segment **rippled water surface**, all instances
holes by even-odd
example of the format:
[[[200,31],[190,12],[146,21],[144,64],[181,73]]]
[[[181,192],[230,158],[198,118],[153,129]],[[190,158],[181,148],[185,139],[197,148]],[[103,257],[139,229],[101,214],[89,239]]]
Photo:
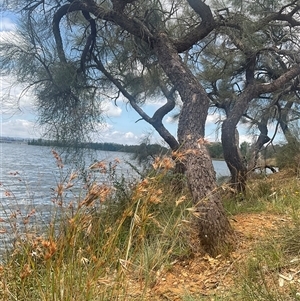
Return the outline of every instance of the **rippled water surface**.
[[[17,233],[23,233],[26,227],[34,227],[48,224],[53,213],[57,211],[57,206],[54,206],[53,201],[55,198],[55,190],[58,183],[62,182],[66,183],[71,173],[76,170],[74,164],[65,164],[63,169],[58,168],[50,147],[38,146],[34,146],[23,144],[18,144],[0,143],[0,235],[0,249],[5,247],[5,244],[11,244],[11,237]],[[138,176],[126,162],[132,162],[135,166],[130,154],[118,152],[99,151],[95,151],[84,156],[85,166],[89,166],[96,161],[114,162],[117,158],[120,162],[116,167],[116,172],[119,177],[123,175],[127,178]],[[75,180],[73,187],[65,192],[64,199],[69,200],[76,199],[83,189],[84,183],[80,180]],[[230,173],[224,161],[213,161],[217,176],[226,176]],[[95,173],[98,182],[109,180],[107,174]]]
[[[38,146],[34,146],[23,144],[16,144],[0,143],[0,201],[0,248],[9,240],[11,232],[22,232],[22,228],[35,226],[49,223],[50,217],[57,208],[53,203],[55,196],[55,190],[58,183],[62,182],[66,183],[69,178],[71,173],[77,171],[74,164],[65,164],[63,169],[57,168],[57,162],[53,155],[51,147]],[[95,160],[108,162],[114,162],[115,158],[120,161],[116,169],[116,174],[128,176],[137,176],[128,164],[124,163],[127,161],[133,162],[130,154],[117,152],[96,151],[84,155],[85,166],[89,166],[95,162]],[[80,180],[74,180],[74,186],[65,192],[64,197],[67,201],[77,197],[83,189],[84,183]],[[108,180],[107,174],[95,173],[99,182]]]

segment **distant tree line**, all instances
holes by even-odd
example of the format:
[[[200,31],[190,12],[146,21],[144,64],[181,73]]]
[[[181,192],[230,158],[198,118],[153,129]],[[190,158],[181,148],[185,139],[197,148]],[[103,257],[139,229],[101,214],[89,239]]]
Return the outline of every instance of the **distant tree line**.
[[[205,144],[205,126],[210,110],[218,112],[224,158],[231,173],[231,187],[239,193],[246,193],[246,182],[251,171],[255,169],[262,150],[273,138],[269,137],[270,125],[277,124],[276,128],[280,129],[291,146],[298,144],[291,132],[292,125],[299,127],[299,101],[300,79],[299,1],[236,1],[174,0],[170,1],[154,0],[145,1],[127,0],[95,1],[83,0],[33,1],[1,1],[1,11],[8,11],[20,16],[16,31],[1,40],[0,49],[0,62],[1,74],[15,79],[15,83],[25,84],[23,92],[29,90],[34,92],[39,123],[51,138],[72,141],[84,141],[92,133],[96,133],[99,125],[104,123],[103,100],[108,99],[115,104],[121,98],[146,122],[151,125],[172,150],[186,154],[184,160],[177,161],[178,171],[185,172],[197,213],[202,217],[197,219],[198,235],[204,250],[213,257],[233,248],[236,238],[216,188],[216,177],[210,155]],[[237,126],[241,123],[256,133],[256,140],[251,147],[249,160],[245,160],[240,149]],[[165,126],[167,113],[179,112],[177,136],[172,135]],[[153,113],[145,105],[155,99],[163,100]],[[0,98],[10,97],[10,88]]]
[[[167,154],[171,150],[159,144],[150,144],[142,143],[139,145],[127,145],[108,142],[99,143],[93,142],[89,142],[87,143],[82,143],[78,146],[81,148],[85,148],[97,150],[108,151],[114,151],[131,153],[140,154],[139,157],[143,158],[149,156],[153,157],[160,154]],[[59,141],[47,140],[39,138],[40,139],[33,139],[27,142],[30,145],[44,146],[55,147],[65,147],[66,143]],[[207,145],[211,158],[216,159],[223,159],[223,150],[221,142],[213,142]]]
[[[143,149],[143,153],[146,148],[152,154],[168,153],[169,149],[159,144],[151,144],[147,145],[143,143],[139,145],[127,145],[108,142],[101,143],[93,142],[88,142],[86,143],[81,143],[75,146],[81,148],[86,148],[95,150],[110,151],[114,151],[132,153],[136,153]],[[46,146],[55,147],[64,147],[69,145],[61,141],[47,140],[39,138],[41,139],[33,139],[28,141],[28,145]]]

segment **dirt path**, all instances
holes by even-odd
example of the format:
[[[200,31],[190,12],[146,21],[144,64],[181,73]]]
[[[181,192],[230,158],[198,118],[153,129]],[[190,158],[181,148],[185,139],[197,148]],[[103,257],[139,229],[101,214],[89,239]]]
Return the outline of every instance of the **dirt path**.
[[[289,220],[278,215],[264,214],[241,214],[234,217],[231,221],[233,226],[240,236],[237,250],[231,253],[229,257],[219,256],[216,258],[212,258],[206,255],[198,254],[187,260],[174,262],[171,268],[160,275],[157,282],[149,292],[149,300],[173,300],[171,301],[183,300],[181,296],[195,295],[199,296],[224,295],[231,289],[234,284],[234,280],[237,273],[237,267],[249,254],[258,241],[273,229],[283,225]]]

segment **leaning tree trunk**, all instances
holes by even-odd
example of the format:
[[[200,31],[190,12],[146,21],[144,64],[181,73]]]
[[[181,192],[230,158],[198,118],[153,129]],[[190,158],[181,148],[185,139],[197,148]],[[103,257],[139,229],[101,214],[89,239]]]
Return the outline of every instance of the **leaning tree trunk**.
[[[190,99],[198,101],[188,101],[184,102],[179,121],[178,128],[178,137],[182,147],[181,151],[184,156],[184,161],[186,169],[186,174],[197,212],[197,222],[199,229],[199,236],[202,245],[207,252],[214,256],[233,246],[233,233],[227,217],[217,189],[215,173],[211,158],[204,143],[203,121],[203,108],[202,104],[204,95],[196,95],[191,91]]]
[[[247,168],[244,162],[245,162],[241,154],[238,145],[237,138],[237,132],[236,125],[230,122],[230,119],[225,119],[222,125],[222,137],[223,155],[231,174],[231,187],[238,192],[244,192],[246,187],[247,172]]]
[[[204,131],[209,105],[209,100],[203,88],[182,61],[173,45],[165,34],[161,34],[156,41],[155,48],[161,66],[179,92],[183,103],[178,126],[178,138],[180,145],[179,152],[185,166],[187,179],[192,193],[193,199],[197,213],[197,222],[199,229],[199,238],[204,249],[210,254],[214,256],[223,252],[225,248],[232,247],[234,240],[234,233],[228,220],[216,186],[216,178],[215,173],[210,156],[204,144]]]
[[[298,145],[298,140],[296,136],[292,133],[288,125],[289,121],[288,120],[288,114],[289,114],[294,103],[292,102],[287,102],[283,108],[280,108],[280,113],[278,117],[279,124],[284,135],[289,145],[294,146]]]
[[[263,115],[261,121],[256,123],[260,132],[260,134],[258,138],[254,144],[252,145],[251,150],[250,159],[248,165],[248,170],[249,172],[254,171],[257,166],[257,162],[259,157],[259,153],[264,145],[265,144],[271,140],[268,136],[268,130],[267,126],[269,119],[269,115],[268,113],[265,115]]]
[[[245,161],[242,156],[239,149],[239,144],[237,140],[237,125],[244,113],[247,109],[249,103],[253,98],[256,94],[256,87],[253,85],[249,85],[242,94],[239,95],[230,111],[228,112],[227,117],[223,122],[222,127],[222,142],[224,158],[231,173],[231,183],[233,188],[240,192],[244,192],[246,187],[247,173],[247,168],[245,164]]]

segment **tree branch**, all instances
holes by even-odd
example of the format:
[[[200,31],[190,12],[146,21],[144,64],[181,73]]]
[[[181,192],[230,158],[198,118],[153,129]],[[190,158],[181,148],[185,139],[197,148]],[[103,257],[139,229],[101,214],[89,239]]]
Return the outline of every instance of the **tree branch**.
[[[168,143],[172,150],[176,150],[179,148],[179,144],[177,141],[164,126],[162,122],[162,118],[170,111],[171,111],[172,106],[176,104],[172,102],[172,98],[169,98],[166,104],[162,107],[158,109],[152,118],[142,110],[142,109],[137,103],[134,97],[129,93],[127,91],[118,80],[113,77],[105,68],[101,61],[95,56],[92,56],[99,70],[116,86],[119,90],[129,101],[132,107],[143,119],[154,127],[164,140]]]
[[[82,52],[81,59],[81,71],[84,72],[85,68],[85,63],[88,56],[88,54],[91,59],[92,52],[95,44],[96,34],[97,36],[96,27],[96,23],[94,19],[92,18],[91,17],[89,13],[85,11],[82,11],[82,13],[86,20],[90,23],[91,31],[87,39],[86,44]]]
[[[202,23],[193,29],[192,29],[185,35],[179,40],[180,39],[173,40],[173,43],[178,52],[181,53],[191,48],[194,44],[203,39],[207,36],[212,32],[216,25],[214,24],[208,23],[202,24]]]
[[[255,85],[257,90],[256,95],[257,96],[264,93],[270,93],[275,91],[281,88],[285,85],[291,80],[300,74],[300,65],[298,64],[296,64],[290,69],[275,80],[272,82],[268,84],[257,84]]]
[[[164,87],[160,87],[163,92],[167,100],[167,104],[166,102],[163,106],[156,110],[156,112],[154,113],[152,118],[153,122],[162,122],[163,117],[167,114],[174,109],[175,105],[175,100],[173,94],[175,91],[175,89],[173,89],[169,92],[168,93],[165,89],[164,91]]]
[[[204,3],[204,1],[198,0],[186,0],[193,9],[201,18],[203,23],[209,23],[214,24],[215,22],[213,15],[209,6]]]
[[[137,0],[112,0],[113,6],[113,8],[115,11],[122,12],[125,8],[128,3],[132,3]]]
[[[204,1],[198,0],[186,0],[193,9],[200,17],[202,20],[201,24],[192,29],[184,36],[179,40],[172,41],[179,53],[183,52],[187,50],[193,46],[197,42],[203,39],[216,27],[216,23],[214,19],[213,15],[209,6],[204,3]]]
[[[70,6],[70,4],[65,4],[57,10],[53,17],[52,26],[54,37],[56,42],[56,46],[58,54],[58,56],[61,62],[66,62],[65,52],[64,51],[63,44],[60,32],[60,28],[59,23],[60,25],[60,20],[68,13]]]

